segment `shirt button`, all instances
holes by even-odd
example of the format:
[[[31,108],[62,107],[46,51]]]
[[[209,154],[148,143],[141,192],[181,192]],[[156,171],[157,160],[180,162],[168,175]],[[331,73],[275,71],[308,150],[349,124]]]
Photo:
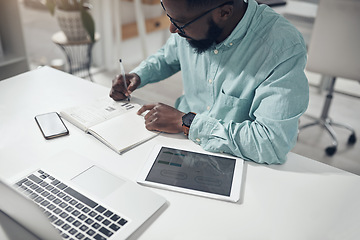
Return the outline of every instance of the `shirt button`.
[[[214,54],[218,54],[219,51],[216,49],[214,50]]]
[[[196,142],[197,140],[198,144],[201,140],[198,138],[196,138]]]
[[[228,44],[231,46],[234,44],[232,43]]]
[[[213,81],[214,80],[210,79],[207,81],[211,84]]]
[[[210,106],[207,106],[207,110],[210,110]]]

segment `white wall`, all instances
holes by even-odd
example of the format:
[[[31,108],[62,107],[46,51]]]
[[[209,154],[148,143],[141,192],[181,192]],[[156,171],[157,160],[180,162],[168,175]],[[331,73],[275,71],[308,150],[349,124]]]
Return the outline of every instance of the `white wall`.
[[[93,8],[92,13],[94,17],[96,25],[96,31],[100,33],[101,37],[100,41],[95,46],[93,52],[93,63],[97,66],[104,67],[107,71],[117,70],[119,66],[118,59],[122,58],[126,66],[131,65],[131,66],[136,65],[148,55],[153,53],[162,46],[169,35],[168,30],[162,31],[157,31],[146,35],[144,41],[145,43],[146,53],[144,54],[141,38],[137,37],[123,41],[121,41],[121,24],[131,23],[136,21],[136,17],[134,3],[115,0],[93,0],[92,2]],[[142,5],[142,12],[145,18],[150,18],[159,16],[163,13],[162,9],[160,5]]]

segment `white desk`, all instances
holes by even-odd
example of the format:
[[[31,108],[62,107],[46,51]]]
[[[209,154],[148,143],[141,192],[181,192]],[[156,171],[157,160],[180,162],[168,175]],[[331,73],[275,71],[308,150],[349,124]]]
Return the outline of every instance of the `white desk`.
[[[360,235],[359,221],[360,217],[360,177],[295,154],[289,153],[287,162],[280,166],[269,166],[249,163],[243,202],[236,204],[156,189],[152,189],[168,200],[167,206],[163,208],[135,233],[131,239],[182,239],[207,239],[274,239],[278,240],[311,239],[358,239]],[[43,138],[34,120],[35,115],[52,111],[59,111],[63,108],[80,104],[109,94],[109,89],[47,67],[42,68],[0,82],[0,178],[7,178],[25,169],[36,161],[45,160],[63,151],[73,151],[120,175],[135,181],[145,159],[154,144],[163,143],[197,148],[198,146],[186,139],[182,134],[172,135],[164,134],[122,155],[117,154],[94,138],[66,122],[71,135],[48,141]]]

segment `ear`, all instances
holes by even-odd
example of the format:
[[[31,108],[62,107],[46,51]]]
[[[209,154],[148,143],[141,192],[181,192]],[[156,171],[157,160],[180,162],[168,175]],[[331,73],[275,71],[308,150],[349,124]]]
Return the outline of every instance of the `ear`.
[[[214,22],[218,24],[222,24],[225,22],[226,22],[233,16],[234,12],[234,6],[231,4],[227,4],[229,5],[225,5],[219,8],[215,11],[213,13],[214,16],[213,17]]]

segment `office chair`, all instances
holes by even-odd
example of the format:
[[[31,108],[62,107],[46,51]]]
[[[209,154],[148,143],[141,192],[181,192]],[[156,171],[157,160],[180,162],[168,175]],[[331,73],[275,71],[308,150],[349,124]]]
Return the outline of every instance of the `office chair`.
[[[332,139],[332,145],[324,149],[327,155],[332,156],[337,150],[338,143],[336,134],[332,127],[333,126],[344,128],[350,131],[351,133],[348,139],[348,144],[353,145],[356,141],[355,131],[349,126],[345,124],[332,121],[328,115],[333,95],[336,77],[340,77],[355,80],[360,80],[360,11],[360,0],[320,0],[309,47],[307,69],[310,71],[319,73],[324,75],[331,76],[331,81],[320,118],[311,117],[315,121],[299,127],[299,131],[312,126],[319,125],[326,129]]]

